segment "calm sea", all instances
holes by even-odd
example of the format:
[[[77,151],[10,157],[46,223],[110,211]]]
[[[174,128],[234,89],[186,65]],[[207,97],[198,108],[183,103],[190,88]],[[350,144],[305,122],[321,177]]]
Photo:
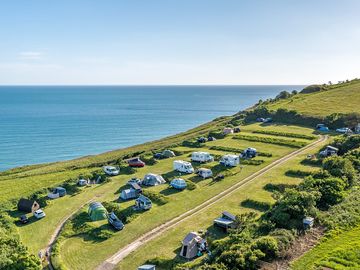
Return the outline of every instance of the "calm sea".
[[[95,154],[160,138],[186,130],[223,115],[231,115],[254,104],[257,100],[273,97],[280,91],[285,90],[301,89],[301,86],[110,86],[37,86],[15,87],[1,86],[0,91],[0,171],[22,165],[69,159],[91,154]]]

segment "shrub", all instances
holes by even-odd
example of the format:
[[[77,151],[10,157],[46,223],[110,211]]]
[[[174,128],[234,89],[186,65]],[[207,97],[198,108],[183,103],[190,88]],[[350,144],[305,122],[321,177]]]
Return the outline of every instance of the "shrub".
[[[287,176],[294,177],[300,177],[302,178],[308,176],[312,174],[312,172],[310,172],[299,170],[289,170],[285,172],[286,177]]]
[[[266,211],[270,209],[271,205],[270,203],[266,202],[262,202],[250,199],[247,199],[241,202],[241,206],[248,208],[251,208],[260,211]]]
[[[153,202],[159,205],[163,205],[169,202],[169,198],[159,193],[158,193],[148,190],[144,189],[146,190],[143,190],[143,195],[147,197]]]
[[[265,254],[265,259],[272,259],[276,257],[279,250],[278,249],[278,245],[277,241],[274,237],[270,236],[264,236],[255,240],[255,241],[251,246],[252,249],[259,250],[263,253]]]
[[[318,92],[324,89],[325,88],[321,85],[311,85],[304,88],[304,89],[299,92],[302,94],[306,94],[311,93]]]
[[[191,181],[190,180],[186,180],[187,185],[187,189],[189,190],[193,190],[197,188],[197,185]]]
[[[287,250],[295,240],[295,235],[293,231],[284,229],[275,229],[274,231],[270,232],[270,236],[274,237],[277,241],[278,246],[278,250],[281,252]]]
[[[347,181],[347,187],[350,187],[353,183],[357,175],[355,170],[350,160],[342,157],[336,156],[326,158],[323,162],[323,166],[324,170],[326,170],[332,175],[336,177],[345,178]]]

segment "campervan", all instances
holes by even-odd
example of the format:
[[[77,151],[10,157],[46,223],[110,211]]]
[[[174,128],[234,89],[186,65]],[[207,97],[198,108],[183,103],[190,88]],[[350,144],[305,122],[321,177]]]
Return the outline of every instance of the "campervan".
[[[191,163],[186,161],[179,160],[175,160],[173,163],[173,166],[174,170],[184,173],[194,173],[194,169]]]
[[[239,156],[231,154],[226,154],[228,155],[225,155],[221,158],[220,163],[221,165],[234,167],[238,165],[240,162]]]
[[[214,157],[212,156],[207,152],[193,152],[191,156],[191,161],[203,163],[207,162],[211,162],[214,161]]]

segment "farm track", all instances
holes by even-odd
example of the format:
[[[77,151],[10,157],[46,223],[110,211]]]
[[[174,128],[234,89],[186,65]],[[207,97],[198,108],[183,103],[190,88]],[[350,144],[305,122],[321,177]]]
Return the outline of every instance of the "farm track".
[[[110,270],[114,269],[116,265],[132,252],[136,250],[140,247],[146,243],[159,236],[163,233],[179,224],[185,220],[193,216],[206,209],[212,205],[227,197],[248,183],[263,175],[272,169],[280,165],[310,149],[314,148],[329,138],[326,136],[321,136],[318,140],[281,158],[275,161],[253,174],[247,177],[243,180],[239,182],[208,200],[207,200],[194,208],[166,222],[141,236],[133,241],[133,242],[124,247],[119,250],[113,255],[106,260],[95,269],[98,270]]]
[[[47,251],[48,255],[47,257],[46,255],[47,264],[48,262],[47,268],[51,270],[54,270],[54,268],[51,261],[51,254],[52,248],[57,239],[61,232],[66,222],[73,216],[82,208],[87,204],[93,201],[96,196],[84,203],[75,210],[68,216],[63,219],[56,228],[51,237],[46,248],[45,249],[45,254]]]

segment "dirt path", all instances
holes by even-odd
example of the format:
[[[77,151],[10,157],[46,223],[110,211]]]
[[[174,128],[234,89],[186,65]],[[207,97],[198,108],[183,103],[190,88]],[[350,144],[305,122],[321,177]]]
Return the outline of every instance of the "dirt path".
[[[49,269],[52,270],[54,269],[51,260],[51,254],[52,248],[62,229],[67,221],[74,215],[82,208],[87,204],[94,200],[94,199],[96,196],[84,203],[75,210],[69,215],[62,220],[56,228],[51,237],[46,248],[44,250],[43,254],[49,254],[45,258],[48,264],[45,266]]]
[[[126,246],[122,248],[96,268],[98,270],[111,270],[124,258],[144,244],[155,238],[171,228],[177,225],[183,221],[191,217],[230,195],[246,184],[252,181],[258,177],[266,173],[270,170],[301,154],[307,150],[314,148],[319,144],[326,140],[327,140],[327,136],[321,136],[318,140],[281,158],[268,165],[260,170],[222,192],[192,209],[172,219],[148,232],[136,239],[132,242]]]

